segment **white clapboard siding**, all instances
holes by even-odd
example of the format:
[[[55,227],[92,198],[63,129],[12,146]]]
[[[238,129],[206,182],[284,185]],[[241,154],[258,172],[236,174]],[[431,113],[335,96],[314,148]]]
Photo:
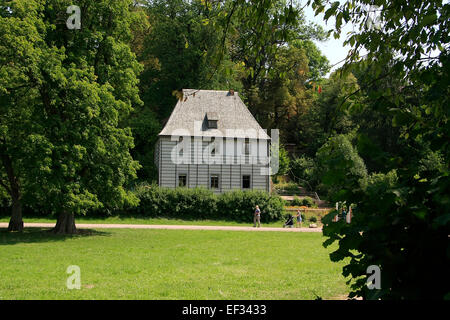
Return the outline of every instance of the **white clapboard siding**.
[[[179,175],[186,175],[187,179],[187,187],[192,188],[199,187],[210,188],[210,179],[211,175],[219,175],[219,189],[213,191],[220,193],[235,190],[242,189],[242,175],[251,175],[251,181],[249,190],[262,190],[269,191],[269,178],[261,173],[262,168],[268,168],[268,164],[251,164],[248,156],[240,155],[233,157],[226,154],[227,150],[239,150],[238,144],[243,142],[238,139],[232,143],[227,140],[218,156],[219,161],[210,165],[204,155],[208,156],[208,147],[209,141],[195,140],[191,137],[184,146],[182,156],[179,152],[182,144],[176,141],[172,141],[170,137],[160,137],[159,142],[157,143],[159,178],[159,185],[163,187],[176,188],[179,182]],[[187,163],[178,162],[183,156],[188,159]],[[252,144],[252,148],[259,148],[256,141]],[[233,163],[225,162],[234,159]]]

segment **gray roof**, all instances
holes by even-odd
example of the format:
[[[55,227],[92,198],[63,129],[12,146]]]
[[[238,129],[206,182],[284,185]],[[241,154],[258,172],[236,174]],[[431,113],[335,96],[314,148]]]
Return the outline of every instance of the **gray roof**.
[[[218,119],[218,114],[215,112],[207,112],[206,115],[207,119],[210,120],[215,121],[213,120],[218,120],[219,118]]]
[[[168,121],[164,128],[159,135],[162,136],[168,136],[175,135],[184,136],[229,137],[260,139],[271,139],[261,127],[240,98],[236,91],[233,96],[229,91],[202,90],[190,89],[183,89],[183,98],[179,100]],[[207,113],[218,120],[218,129],[208,129],[207,124]]]

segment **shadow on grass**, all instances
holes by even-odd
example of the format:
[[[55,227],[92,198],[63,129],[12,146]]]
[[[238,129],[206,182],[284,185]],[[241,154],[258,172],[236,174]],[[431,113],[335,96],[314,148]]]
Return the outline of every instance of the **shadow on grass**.
[[[100,220],[105,220],[105,223],[108,223],[108,218],[114,218],[125,221],[132,220],[150,220],[157,219],[155,220],[164,219],[174,221],[184,221],[191,222],[204,220],[211,221],[221,221],[243,223],[253,223],[253,214],[248,215],[251,216],[251,220],[234,219],[225,215],[220,217],[194,216],[189,216],[169,215],[171,214],[157,216],[140,214],[134,214],[118,212],[111,215],[101,215],[93,214],[87,215],[82,217],[84,223],[85,222],[91,220],[95,221]]]
[[[0,245],[12,245],[20,243],[28,243],[51,242],[64,241],[70,239],[83,238],[93,236],[109,236],[112,234],[109,232],[101,231],[89,229],[78,229],[77,234],[71,235],[61,235],[52,233],[50,228],[24,228],[24,232],[8,232],[6,228],[0,228]]]
[[[108,224],[118,222],[116,221],[111,221],[110,218],[116,219],[121,223],[129,223],[133,224],[132,220],[150,221],[154,219],[158,220],[162,219],[166,219],[171,222],[168,224],[179,224],[179,222],[194,222],[199,221],[224,222],[246,224],[253,224],[253,213],[249,213],[248,219],[235,219],[226,215],[218,217],[210,217],[200,216],[196,217],[186,216],[178,216],[167,214],[168,215],[155,216],[151,215],[117,212],[110,215],[105,215],[93,213],[85,216],[75,216],[75,224],[92,223],[103,223]],[[56,224],[56,217],[49,215],[29,214],[28,212],[23,219],[25,223],[32,221],[34,219],[44,219],[53,220]],[[279,223],[283,224],[286,217],[282,217],[279,221],[267,221],[263,217],[261,223],[265,224],[272,223]],[[0,215],[0,219],[9,221],[9,216],[5,215]],[[40,221],[34,221],[38,223]]]
[[[83,216],[75,216],[75,224],[80,223],[85,223],[91,221],[100,221],[104,220],[108,224],[108,219],[113,218],[126,221],[132,219],[141,220],[164,219],[178,221],[197,221],[201,220],[218,221],[222,221],[244,223],[253,223],[253,214],[248,215],[252,218],[250,220],[236,219],[231,218],[226,216],[220,217],[205,217],[201,216],[195,217],[186,216],[164,215],[158,216],[139,214],[133,214],[127,213],[117,212],[110,215],[105,215],[93,213]],[[26,220],[41,219],[45,219],[52,220],[56,223],[56,216],[34,214],[26,213],[23,218],[24,223],[30,222]],[[10,215],[4,215],[0,214],[0,219],[7,223],[10,219]]]

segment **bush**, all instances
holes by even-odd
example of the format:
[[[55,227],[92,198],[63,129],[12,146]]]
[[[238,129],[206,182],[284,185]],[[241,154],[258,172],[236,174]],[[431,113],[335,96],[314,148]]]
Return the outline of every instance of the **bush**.
[[[300,198],[295,196],[294,198],[290,203],[291,206],[302,206],[313,207],[317,207],[316,203],[315,202],[312,198],[308,197]]]
[[[294,197],[294,199],[289,203],[293,206],[302,206],[303,204],[303,199],[302,199],[298,197]]]
[[[140,215],[150,217],[168,217],[184,219],[199,218],[197,219],[213,218],[217,211],[217,197],[209,190],[198,188],[194,189],[180,188],[175,189],[165,188],[160,188],[155,185],[150,186],[137,187],[136,194],[140,200],[140,204],[135,208],[131,208],[127,211]]]
[[[323,185],[320,187],[327,190],[326,196],[332,203],[348,196],[344,193],[350,193],[350,191],[363,190],[367,184],[368,174],[364,161],[359,155],[357,149],[352,144],[352,134],[344,135],[340,134],[332,137],[318,150],[316,155],[318,174]]]
[[[314,189],[317,185],[318,181],[317,180],[314,159],[304,156],[292,160],[290,164],[291,168],[290,174],[293,179],[303,184],[306,182],[306,186],[310,189]]]
[[[213,219],[230,220],[242,222],[253,222],[253,214],[255,206],[259,205],[261,212],[261,222],[277,221],[281,219],[284,213],[284,202],[280,197],[269,194],[263,191],[245,191],[237,190],[218,195],[209,190],[202,188],[178,188],[174,189],[166,188],[161,188],[156,185],[141,185],[136,188],[135,192],[140,201],[139,207],[127,209],[129,212],[144,216],[153,217],[162,217],[186,219]]]
[[[296,183],[292,182],[278,182],[278,183],[274,185],[275,190],[279,193],[295,194],[299,192],[299,187]]]
[[[310,222],[315,223],[317,222],[317,218],[315,216],[311,216],[309,219]]]
[[[315,202],[312,198],[308,197],[306,197],[302,199],[302,205],[310,207],[314,207],[316,206]]]

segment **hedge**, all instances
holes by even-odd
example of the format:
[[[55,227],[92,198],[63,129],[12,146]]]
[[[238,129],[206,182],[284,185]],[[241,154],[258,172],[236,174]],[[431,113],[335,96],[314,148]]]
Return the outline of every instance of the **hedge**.
[[[253,222],[253,218],[255,206],[259,205],[261,212],[261,222],[265,223],[282,220],[285,213],[284,207],[285,203],[278,195],[271,195],[266,192],[253,190],[245,191],[238,190],[229,192],[222,194],[215,194],[210,190],[203,188],[178,188],[174,189],[168,188],[162,188],[156,185],[151,185],[143,183],[134,188],[133,192],[136,194],[140,201],[138,207],[128,207],[120,209],[116,208],[106,208],[95,210],[88,212],[87,216],[94,217],[102,217],[110,215],[150,217],[161,217],[182,219],[189,220],[205,219],[218,220],[227,220],[241,222]],[[45,216],[49,214],[43,209],[37,209],[24,206],[24,216]],[[11,208],[0,206],[3,210],[0,210],[1,216],[10,216]]]
[[[313,207],[317,207],[317,206],[315,202],[312,198],[308,197],[301,198],[297,197],[293,197],[295,198],[291,201],[290,205],[295,206],[302,206]]]
[[[130,208],[125,211],[137,215],[149,217],[163,217],[185,219],[214,219],[229,220],[241,222],[252,222],[255,205],[259,205],[261,212],[261,222],[279,221],[284,216],[284,201],[278,196],[269,194],[263,191],[243,191],[239,190],[227,192],[222,194],[215,194],[210,190],[202,188],[178,188],[174,189],[168,188],[162,188],[155,185],[143,185],[136,188],[136,193],[140,200],[139,206],[134,208]]]

